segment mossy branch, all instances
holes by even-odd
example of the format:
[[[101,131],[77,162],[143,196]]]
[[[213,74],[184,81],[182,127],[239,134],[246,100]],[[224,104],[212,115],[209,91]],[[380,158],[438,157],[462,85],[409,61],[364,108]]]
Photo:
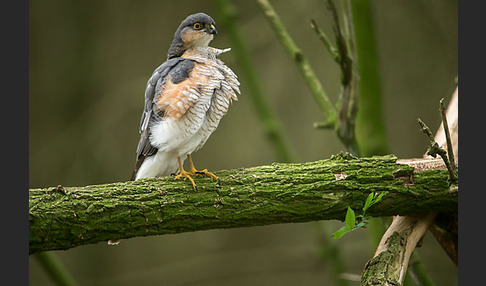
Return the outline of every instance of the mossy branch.
[[[79,187],[54,187],[29,190],[29,254],[50,250],[65,250],[74,247],[98,242],[136,237],[223,228],[243,227],[281,223],[304,222],[322,220],[343,220],[348,206],[357,209],[361,208],[370,192],[385,193],[381,201],[366,212],[371,216],[405,215],[426,211],[448,211],[457,209],[457,193],[448,193],[447,170],[430,170],[416,173],[410,165],[397,163],[397,157],[389,156],[358,159],[349,155],[340,154],[327,160],[305,163],[281,163],[264,166],[215,172],[222,181],[222,186],[218,186],[209,178],[195,178],[199,190],[195,191],[187,181],[175,180],[170,177]]]

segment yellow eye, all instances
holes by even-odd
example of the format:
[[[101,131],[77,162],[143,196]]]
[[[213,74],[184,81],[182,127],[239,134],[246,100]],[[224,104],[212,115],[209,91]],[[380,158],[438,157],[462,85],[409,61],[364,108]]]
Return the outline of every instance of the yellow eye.
[[[202,24],[198,23],[195,23],[193,26],[194,29],[199,30],[203,27]]]

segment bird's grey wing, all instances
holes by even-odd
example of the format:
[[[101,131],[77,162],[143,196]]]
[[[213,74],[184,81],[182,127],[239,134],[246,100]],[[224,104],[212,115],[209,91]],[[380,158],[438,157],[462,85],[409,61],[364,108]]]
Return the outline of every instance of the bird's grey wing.
[[[158,151],[156,147],[152,146],[149,139],[150,133],[149,127],[152,122],[164,116],[164,110],[158,109],[154,111],[154,100],[160,95],[162,87],[169,73],[177,64],[186,59],[180,58],[173,58],[166,61],[155,70],[147,83],[145,91],[145,97],[144,110],[141,117],[139,132],[141,135],[137,148],[137,156],[136,165],[131,178],[133,181],[137,173],[145,158],[154,154]]]

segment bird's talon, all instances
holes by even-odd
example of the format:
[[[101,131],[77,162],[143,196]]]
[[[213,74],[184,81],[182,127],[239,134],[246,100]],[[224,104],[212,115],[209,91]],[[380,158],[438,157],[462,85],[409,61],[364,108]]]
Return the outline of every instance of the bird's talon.
[[[206,169],[205,169],[201,171],[198,171],[198,173],[201,173],[205,175],[209,176],[214,179],[218,181],[219,185],[220,184],[220,180],[219,177],[218,177],[212,173],[210,172]]]
[[[188,172],[183,169],[183,165],[181,160],[178,156],[179,168],[180,172],[176,175],[175,175],[174,179],[179,179],[183,177],[188,179],[192,184],[195,190],[197,191],[198,189],[196,185],[192,176],[204,176],[206,175],[218,181],[218,185],[221,186],[221,181],[217,176],[210,172],[206,169],[200,171],[195,168],[190,155],[188,155],[188,161],[189,159],[190,168]]]
[[[174,179],[177,180],[181,178],[187,178],[191,183],[193,187],[197,192],[198,189],[196,183],[195,183],[193,178],[191,177],[191,173],[183,170],[176,175],[175,175]]]

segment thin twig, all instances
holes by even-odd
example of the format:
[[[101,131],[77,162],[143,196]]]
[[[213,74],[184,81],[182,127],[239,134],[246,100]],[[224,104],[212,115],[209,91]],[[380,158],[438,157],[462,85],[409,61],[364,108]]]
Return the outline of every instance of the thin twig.
[[[328,10],[330,11],[332,18],[333,28],[336,40],[337,50],[339,54],[340,62],[339,62],[341,70],[341,81],[343,86],[348,86],[352,78],[352,61],[349,55],[348,50],[347,42],[339,22],[339,19],[337,14],[337,10],[333,0],[328,0]]]
[[[311,27],[316,33],[319,37],[320,40],[322,41],[334,60],[338,63],[340,62],[340,57],[337,49],[331,42],[327,36],[321,28],[316,24],[315,20],[311,19]]]
[[[314,128],[323,129],[332,129],[336,126],[333,125],[335,124],[331,122],[326,122],[322,121],[324,122],[314,122],[313,125]]]
[[[350,0],[344,1],[343,17],[345,29],[344,32],[345,36],[345,40],[347,44],[348,57],[350,62],[350,66],[351,80],[349,84],[353,92],[351,94],[350,105],[349,120],[353,122],[353,136],[356,137],[354,127],[358,110],[359,80],[359,75],[357,67],[357,54],[355,41],[356,41],[353,22],[353,17],[349,2]]]
[[[456,181],[456,177],[452,168],[449,160],[447,156],[447,152],[439,146],[439,144],[435,141],[431,131],[429,127],[419,118],[417,120],[422,129],[422,130],[429,138],[430,144],[428,149],[427,150],[427,155],[429,155],[435,158],[438,155],[442,158],[446,166],[449,173],[449,179],[451,183],[455,183]],[[446,125],[445,128],[449,128]]]
[[[335,122],[337,113],[335,108],[314,72],[305,56],[295,43],[288,32],[280,19],[280,18],[268,0],[256,0],[265,17],[271,25],[282,45],[296,64],[319,108],[326,117],[328,122]]]
[[[346,35],[345,39],[347,40],[347,47],[348,45],[350,52],[351,50],[351,58],[355,59],[356,61],[357,57],[356,52],[355,34],[353,22],[353,15],[351,7],[351,0],[344,0],[343,3],[342,15],[343,19],[344,33]]]
[[[432,132],[431,132],[429,127],[419,118],[417,120],[419,124],[421,127],[422,131],[426,134],[429,139],[429,141],[435,142],[434,139]],[[434,158],[436,157],[434,156],[433,156]]]
[[[337,132],[338,136],[350,152],[358,156],[359,150],[355,134],[355,120],[357,112],[357,102],[358,84],[357,73],[350,55],[350,50],[349,43],[355,41],[350,36],[352,25],[346,25],[347,29],[346,31],[343,30],[340,23],[336,6],[333,0],[327,0],[327,6],[332,18],[333,28],[337,49],[339,56],[339,64],[341,72],[341,92],[339,96],[338,125]],[[351,20],[351,14],[346,19]]]

